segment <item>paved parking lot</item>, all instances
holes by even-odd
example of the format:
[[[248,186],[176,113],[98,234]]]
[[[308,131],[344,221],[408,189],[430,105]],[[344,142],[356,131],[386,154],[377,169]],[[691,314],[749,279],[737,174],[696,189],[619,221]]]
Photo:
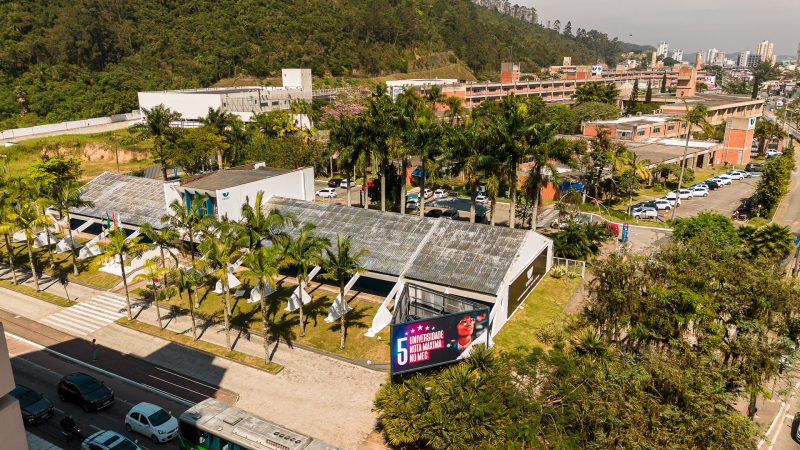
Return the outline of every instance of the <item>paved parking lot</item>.
[[[731,184],[709,192],[709,197],[701,197],[688,200],[683,200],[681,205],[676,212],[676,217],[691,217],[696,215],[701,212],[714,212],[730,217],[744,200],[752,196],[760,178],[758,177],[753,177],[740,180],[734,180]]]

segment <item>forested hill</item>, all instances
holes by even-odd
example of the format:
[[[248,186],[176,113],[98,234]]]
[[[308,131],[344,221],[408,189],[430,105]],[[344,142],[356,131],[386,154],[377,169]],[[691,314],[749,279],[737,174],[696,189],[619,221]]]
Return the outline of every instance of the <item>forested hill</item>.
[[[613,59],[618,51],[616,41],[609,41],[606,35],[593,31],[566,36],[465,0],[116,0],[7,0],[0,3],[0,128],[45,121],[49,122],[128,111],[136,107],[136,90],[205,86],[223,78],[240,75],[263,77],[276,74],[282,67],[311,67],[316,77],[325,75],[358,77],[406,71],[414,63],[434,52],[452,52],[450,58],[460,60],[481,78],[493,77],[504,60],[520,61],[525,71],[560,62],[563,55],[571,55],[578,64]]]

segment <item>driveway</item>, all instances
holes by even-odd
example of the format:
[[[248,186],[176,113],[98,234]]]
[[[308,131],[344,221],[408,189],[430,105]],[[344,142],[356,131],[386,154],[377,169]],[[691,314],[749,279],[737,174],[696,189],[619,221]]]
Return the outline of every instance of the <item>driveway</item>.
[[[730,217],[744,200],[752,196],[761,177],[752,177],[741,180],[734,180],[731,184],[710,192],[709,197],[700,197],[688,200],[682,200],[682,205],[677,209],[675,217],[692,217],[702,212],[712,212],[721,214]]]

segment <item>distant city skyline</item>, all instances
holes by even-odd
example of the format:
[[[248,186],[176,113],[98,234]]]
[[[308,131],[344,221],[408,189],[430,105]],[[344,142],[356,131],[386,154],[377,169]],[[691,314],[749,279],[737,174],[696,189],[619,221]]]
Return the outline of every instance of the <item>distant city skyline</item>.
[[[596,29],[626,42],[657,47],[660,41],[669,41],[670,50],[680,48],[687,54],[698,52],[705,53],[708,49],[715,48],[731,53],[749,50],[753,53],[760,41],[767,40],[774,42],[774,53],[780,55],[795,55],[800,41],[795,22],[800,15],[800,0],[771,0],[768,5],[750,0],[707,0],[701,3],[690,0],[674,0],[667,4],[655,1],[627,0],[602,1],[592,0],[575,0],[568,2],[561,0],[515,0],[519,4],[536,7],[541,22],[560,20],[563,28],[567,21],[572,21],[573,28]]]

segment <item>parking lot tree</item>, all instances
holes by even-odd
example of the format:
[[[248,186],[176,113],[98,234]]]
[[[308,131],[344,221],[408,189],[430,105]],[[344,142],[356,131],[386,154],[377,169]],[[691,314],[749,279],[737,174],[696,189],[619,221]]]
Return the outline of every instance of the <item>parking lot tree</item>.
[[[267,287],[274,289],[276,288],[275,278],[278,274],[280,268],[283,264],[280,249],[276,246],[262,247],[255,250],[251,251],[244,256],[243,262],[247,269],[244,274],[254,277],[258,282],[257,286],[260,294],[260,310],[265,336],[271,328],[269,325],[269,315],[267,305],[268,298]],[[264,351],[265,363],[269,363],[270,359],[268,347],[269,339],[264,338]]]
[[[126,233],[121,228],[114,228],[109,232],[105,243],[101,242],[99,245],[105,253],[107,259],[112,260],[116,260],[120,265],[121,275],[125,292],[127,307],[127,316],[128,320],[132,320],[131,306],[125,267],[127,262],[142,255],[150,246],[142,242],[142,236],[136,236],[129,239]]]
[[[172,128],[170,124],[180,119],[180,113],[174,112],[163,105],[158,105],[149,110],[142,107],[144,115],[144,122],[135,125],[131,128],[131,132],[142,138],[149,138],[153,139],[153,146],[151,155],[152,161],[161,166],[163,179],[167,181],[167,166],[172,160],[168,147],[164,144],[168,141],[174,140],[176,134],[176,130]]]
[[[355,180],[355,169],[360,152],[359,148],[363,146],[362,137],[359,131],[359,127],[360,115],[345,115],[334,121],[330,131],[329,146],[331,154],[338,153],[337,160],[337,165],[340,170],[344,170],[346,174],[345,179],[351,182]],[[351,199],[350,195],[351,183],[347,183],[346,189],[347,205],[351,207]]]
[[[451,140],[445,157],[454,163],[454,170],[463,174],[465,178],[470,197],[470,211],[469,215],[471,224],[475,222],[476,208],[477,185],[480,179],[479,161],[481,157],[481,152],[483,148],[483,138],[480,128],[471,122],[463,127],[455,129],[451,136]]]
[[[310,223],[304,223],[297,231],[296,236],[278,242],[286,265],[295,267],[299,289],[306,289],[308,286],[308,273],[311,268],[321,263],[324,249],[330,246],[329,240],[318,236],[314,233],[315,225]],[[298,304],[300,336],[304,336],[305,330],[302,295],[300,294]]]
[[[768,160],[764,166],[761,177],[756,188],[755,197],[757,203],[760,207],[766,217],[771,217],[783,197],[788,191],[791,175],[795,165],[793,157],[790,153],[785,152],[782,156],[772,158]]]
[[[395,117],[396,111],[395,105],[391,98],[387,95],[385,85],[381,84],[377,87],[375,93],[368,103],[366,110],[362,113],[364,117],[362,129],[362,137],[370,148],[370,153],[377,161],[377,168],[373,163],[373,176],[376,170],[380,173],[380,195],[381,211],[386,212],[386,173],[392,145],[396,130],[395,125],[396,121]],[[365,176],[365,188],[367,187]]]
[[[392,157],[400,159],[400,195],[401,199],[400,204],[400,213],[405,215],[406,197],[406,176],[408,164],[408,158],[415,153],[413,136],[421,116],[429,115],[431,111],[427,107],[423,99],[417,92],[412,89],[407,89],[398,95],[395,102],[397,110],[395,117],[395,125],[400,139],[392,147]]]
[[[738,246],[740,243],[740,238],[741,234],[734,225],[730,218],[722,214],[707,212],[702,212],[695,216],[686,218],[676,218],[671,221],[673,232],[673,236],[676,240],[687,243],[703,235],[713,236],[717,243],[722,243],[727,246]]]
[[[761,257],[776,262],[788,256],[794,248],[794,242],[795,236],[787,226],[783,226],[776,223],[770,223],[757,228],[751,233],[749,233],[749,240],[745,243],[749,249],[750,254],[755,257]]]
[[[337,242],[335,250],[329,247],[325,247],[325,255],[321,262],[321,266],[324,271],[322,277],[337,282],[339,286],[339,295],[340,327],[341,333],[340,348],[344,350],[346,339],[346,320],[347,302],[345,294],[345,282],[356,275],[365,271],[361,259],[368,255],[368,250],[364,249],[355,251],[352,247],[350,237],[344,237],[337,235]]]

